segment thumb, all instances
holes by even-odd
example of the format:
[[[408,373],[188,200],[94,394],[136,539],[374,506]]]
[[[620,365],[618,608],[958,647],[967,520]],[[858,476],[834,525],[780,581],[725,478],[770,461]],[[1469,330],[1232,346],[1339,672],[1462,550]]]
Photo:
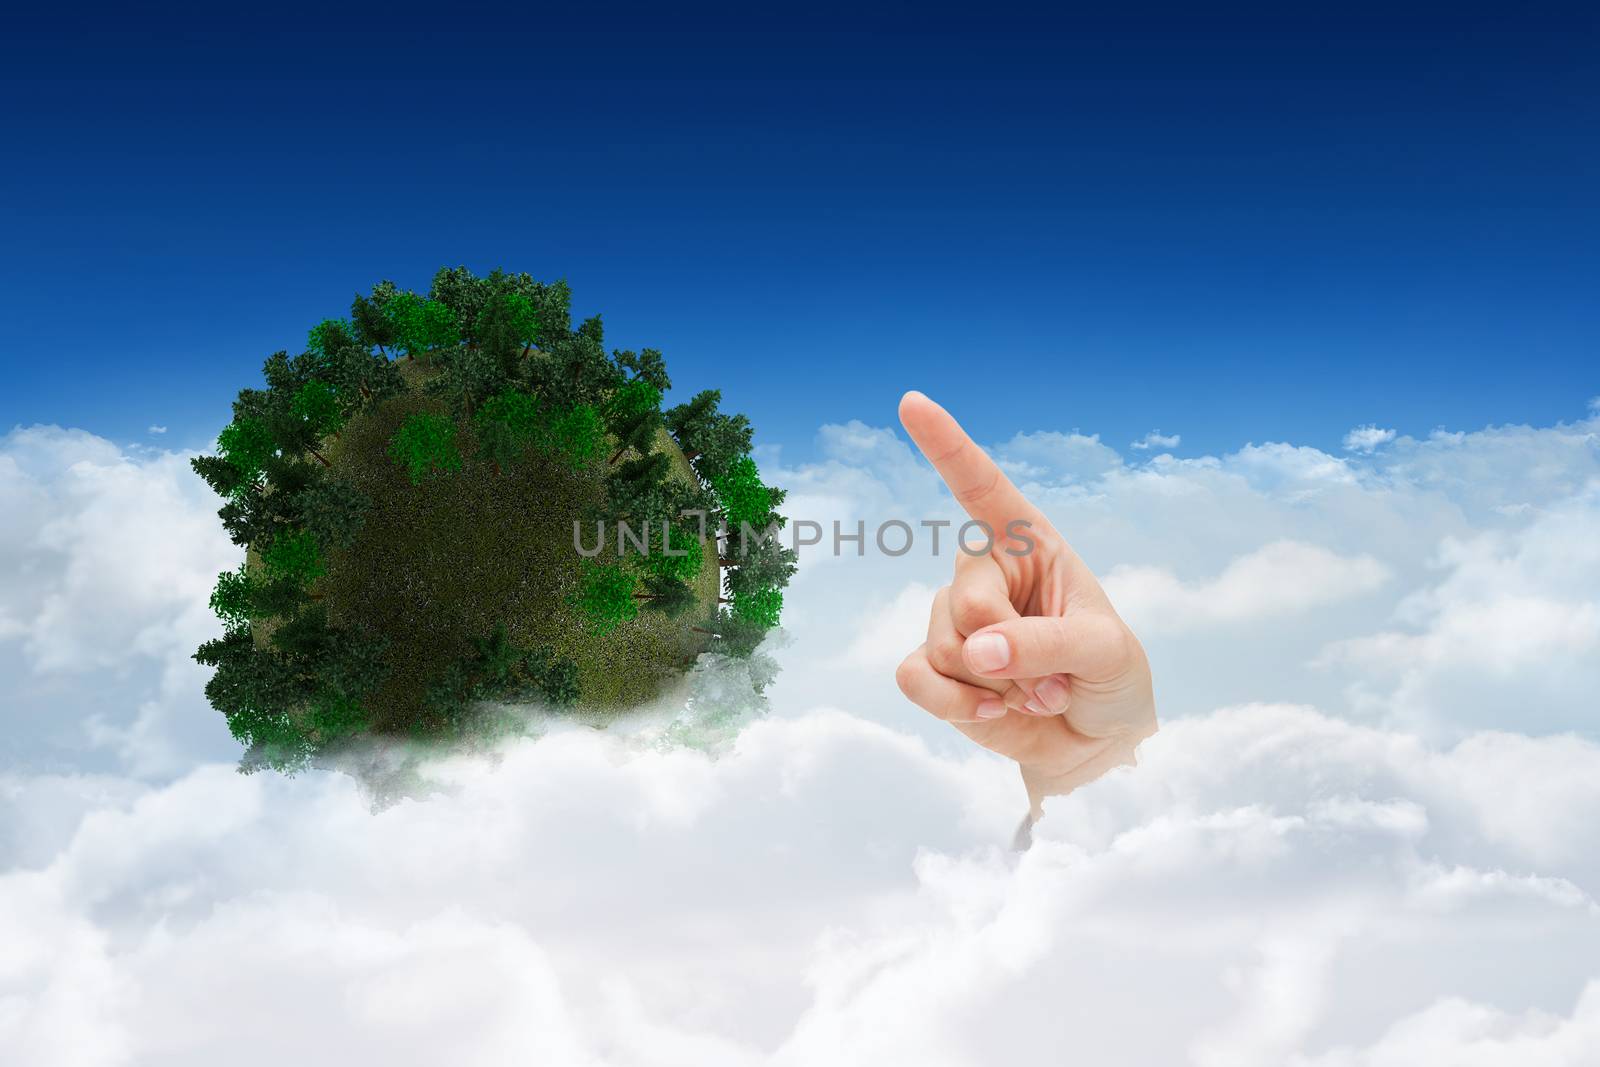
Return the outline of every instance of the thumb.
[[[1130,635],[1116,616],[1088,611],[1068,616],[1025,616],[993,624],[969,634],[963,645],[963,657],[971,673],[986,678],[1035,678],[1058,673],[1070,674],[1088,681],[1109,680],[1124,669],[1128,660]]]

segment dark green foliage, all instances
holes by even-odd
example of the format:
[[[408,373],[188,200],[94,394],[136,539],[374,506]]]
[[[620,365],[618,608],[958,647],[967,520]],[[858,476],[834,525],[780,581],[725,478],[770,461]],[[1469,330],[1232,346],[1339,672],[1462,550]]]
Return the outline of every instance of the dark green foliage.
[[[224,497],[232,496],[244,489],[246,478],[244,472],[221,456],[199,456],[190,460],[191,466],[214,491]]]
[[[359,532],[372,501],[348,482],[328,476],[304,488],[296,498],[299,522],[318,544],[331,548],[347,546]]]
[[[455,344],[460,340],[461,332],[456,312],[445,303],[433,300],[425,300],[410,292],[397,292],[384,307],[384,316],[390,325],[390,333],[396,347],[410,358],[426,357],[432,352]]]
[[[608,420],[622,420],[659,411],[662,393],[659,387],[641,378],[634,378],[620,385],[608,399],[606,410]]]
[[[237,571],[224,572],[220,575],[209,601],[210,607],[229,632],[249,627],[253,612],[256,584],[246,571],[245,565],[241,564]]]
[[[700,392],[689,401],[667,410],[664,414],[665,424],[683,449],[688,459],[693,460],[698,453],[695,442],[713,418],[718,414],[717,410],[721,397],[720,391],[712,389]]]
[[[780,590],[774,587],[762,587],[742,592],[734,592],[732,598],[732,612],[738,617],[754,623],[765,628],[777,626],[781,611],[783,598]]]
[[[623,380],[622,370],[608,357],[602,345],[600,321],[598,315],[585,322],[578,332],[551,338],[543,358],[529,369],[529,380],[535,391],[557,407],[566,408],[587,405],[599,408]]]
[[[279,618],[292,615],[308,602],[308,591],[304,584],[292,578],[263,579],[258,581],[252,575],[251,604],[253,618]]]
[[[507,290],[497,293],[488,300],[480,314],[475,333],[478,343],[495,357],[508,375],[515,373],[517,363],[529,350],[535,341],[539,326],[533,301],[524,293]]]
[[[760,643],[768,628],[759,622],[733,613],[720,607],[711,617],[705,620],[695,629],[709,638],[708,651],[740,658],[748,658]]]
[[[544,422],[540,405],[532,395],[513,388],[507,388],[489,399],[480,407],[473,421],[481,452],[499,466],[507,466],[521,458],[527,448],[543,436]]]
[[[390,455],[406,469],[413,483],[418,483],[436,471],[448,472],[461,470],[461,458],[455,442],[456,428],[454,423],[440,416],[427,413],[418,413],[407,418],[395,435],[390,448]]]
[[[692,528],[669,522],[651,522],[648,528],[648,553],[638,557],[639,569],[650,578],[670,579],[681,583],[689,581],[702,570],[704,559],[704,545]]]
[[[326,744],[359,734],[369,728],[370,722],[359,700],[337,690],[328,690],[318,695],[310,707],[308,718],[308,724],[320,742]]]
[[[194,656],[198,662],[217,668],[205,687],[208,700],[223,713],[233,736],[255,752],[253,763],[291,772],[305,765],[313,745],[290,711],[304,698],[304,686],[293,666],[280,656],[257,649],[249,627],[229,631],[222,639],[204,643]]]
[[[325,562],[314,535],[305,530],[289,530],[275,536],[262,554],[267,576],[274,579],[287,579],[306,587],[326,573]]]
[[[659,405],[659,395],[671,389],[671,384],[661,351],[645,347],[639,354],[630,350],[613,352],[613,357],[618,366],[632,373],[634,380],[644,381],[654,387],[658,395],[657,401]]]
[[[457,418],[470,419],[482,402],[512,385],[513,379],[501,354],[479,346],[459,346],[438,352],[436,360],[444,372],[429,384],[429,392],[446,400]]]
[[[635,575],[620,564],[598,564],[586,561],[580,587],[574,600],[574,606],[584,615],[595,634],[604,634],[618,625],[635,617],[639,607],[633,595],[637,581]]]
[[[484,702],[517,703],[538,700],[557,706],[571,706],[579,697],[576,667],[570,660],[555,656],[548,647],[519,648],[510,641],[506,626],[498,623],[488,637],[470,639],[471,652],[461,660],[451,664],[429,691],[425,705],[439,728],[458,733],[469,730],[476,716],[474,705]]]
[[[747,455],[735,461],[723,475],[713,481],[713,487],[729,528],[737,534],[742,528],[741,524],[748,524],[755,529],[766,526],[764,520],[772,513],[771,492],[761,481],[757,467]]]
[[[784,547],[778,538],[752,537],[745,539],[742,544],[738,533],[734,532],[729,536],[727,585],[731,594],[748,594],[763,588],[779,588],[786,586],[797,568],[797,553],[792,549]]]
[[[233,421],[219,433],[217,445],[220,457],[240,473],[241,484],[255,482],[264,471],[267,465],[276,454],[277,448],[266,421],[258,417],[245,417]]]
[[[395,344],[397,331],[394,321],[386,312],[386,305],[395,293],[392,281],[379,284],[386,287],[380,296],[380,289],[376,286],[371,298],[357,294],[352,304],[351,317],[358,345],[369,350],[374,346],[384,349]]]
[[[706,424],[694,441],[696,455],[692,462],[697,473],[709,483],[714,483],[719,477],[724,476],[739,459],[747,456],[752,446],[753,430],[747,418],[742,415],[718,415]]]
[[[663,620],[706,611],[721,592],[700,524],[683,509],[740,515],[771,514],[783,494],[761,485],[747,456],[751,435],[746,420],[718,412],[719,394],[710,390],[662,415],[661,395],[672,386],[659,350],[606,352],[598,314],[573,327],[568,285],[495,271],[484,278],[454,267],[439,271],[426,298],[383,281],[351,304],[349,320],[327,318],[311,331],[303,354],[275,353],[262,364],[263,387],[240,390],[214,456],[197,457],[191,465],[224,501],[218,514],[234,541],[248,549],[246,565],[221,575],[210,599],[225,633],[195,653],[215,670],[206,692],[247,750],[241,769],[298,770],[332,746],[365,735],[488,737],[517,725],[503,705],[537,699],[562,706],[583,698],[597,708],[622,708],[649,698],[664,677],[692,662],[701,629],[708,649],[746,656],[775,617],[793,561],[780,550],[725,572],[734,611],[716,610],[705,627],[673,626]],[[581,559],[566,536],[577,516],[625,519],[649,542],[648,555],[617,555],[614,535],[597,560]],[[661,440],[663,424],[683,443],[683,453]]]
[[[601,456],[605,445],[604,428],[600,415],[592,405],[580,404],[558,415],[548,427],[548,440],[551,448],[564,457],[574,469],[579,469]]]
[[[308,433],[314,438],[335,434],[344,422],[346,409],[339,400],[336,389],[325,381],[313,380],[305,383],[295,395],[291,405],[291,413],[304,422]]]
[[[644,579],[642,592],[635,596],[642,601],[644,610],[657,612],[673,617],[677,617],[692,609],[697,602],[694,592],[685,581],[675,576],[660,574],[651,574]]]
[[[676,406],[665,413],[665,422],[700,477],[710,484],[724,476],[738,459],[747,455],[752,447],[753,429],[743,415],[726,415],[717,410],[721,394],[715,390],[707,390],[698,394],[686,404]]]
[[[675,518],[675,514],[670,513],[671,499],[665,485],[671,462],[662,453],[653,452],[625,461],[612,470],[607,479],[607,496],[612,516],[640,523]]]
[[[429,296],[430,300],[440,302],[453,313],[457,322],[466,330],[474,327],[492,292],[486,279],[479,279],[467,268],[459,266],[454,268],[441,268],[434,276]]]
[[[342,348],[357,345],[354,329],[349,321],[341,319],[326,319],[309,331],[307,351],[319,357],[326,357]]]
[[[347,417],[369,408],[403,392],[405,385],[394,365],[386,358],[358,348],[350,348],[337,353],[332,359],[327,370],[329,381],[334,387]]]

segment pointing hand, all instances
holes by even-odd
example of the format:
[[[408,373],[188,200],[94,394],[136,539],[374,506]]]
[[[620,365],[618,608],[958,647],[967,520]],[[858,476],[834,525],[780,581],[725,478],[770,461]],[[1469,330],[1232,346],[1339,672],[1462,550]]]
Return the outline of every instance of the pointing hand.
[[[895,677],[907,697],[983,746],[1018,761],[1036,818],[1044,796],[1068,792],[1116,765],[1133,762],[1134,746],[1157,730],[1151,675],[1143,647],[1114,609],[1098,581],[1064,539],[945,410],[921,393],[909,392],[900,402],[900,420],[970,517],[993,531],[991,550],[975,557],[957,547],[954,581],[935,595],[927,640],[902,662]]]

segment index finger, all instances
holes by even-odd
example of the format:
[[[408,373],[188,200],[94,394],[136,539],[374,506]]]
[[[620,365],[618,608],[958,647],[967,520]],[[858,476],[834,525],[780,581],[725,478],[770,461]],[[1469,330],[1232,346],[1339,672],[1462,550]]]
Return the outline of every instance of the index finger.
[[[997,543],[1004,540],[1010,521],[1021,519],[1036,527],[1045,524],[1042,516],[948,412],[921,392],[910,391],[903,396],[899,409],[901,421],[917,446],[933,465],[969,517],[989,525]]]

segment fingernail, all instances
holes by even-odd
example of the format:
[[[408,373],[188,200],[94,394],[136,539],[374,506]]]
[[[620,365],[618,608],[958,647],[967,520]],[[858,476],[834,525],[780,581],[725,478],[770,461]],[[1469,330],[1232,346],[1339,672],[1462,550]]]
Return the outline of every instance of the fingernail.
[[[1047,677],[1039,682],[1035,687],[1035,698],[1053,713],[1063,711],[1069,703],[1070,696],[1068,687],[1059,679],[1052,677]]]
[[[1010,662],[1010,653],[1007,641],[1000,633],[988,633],[974,636],[968,639],[966,643],[967,656],[974,668],[980,671],[991,672],[1004,668]]]
[[[1053,713],[1050,710],[1041,704],[1035,699],[1030,699],[1026,702],[1025,706],[1029,711],[1037,715],[1049,715]]]
[[[994,719],[1005,715],[1007,710],[1006,706],[1003,701],[996,699],[987,699],[980,702],[975,709],[978,717],[982,719]]]

